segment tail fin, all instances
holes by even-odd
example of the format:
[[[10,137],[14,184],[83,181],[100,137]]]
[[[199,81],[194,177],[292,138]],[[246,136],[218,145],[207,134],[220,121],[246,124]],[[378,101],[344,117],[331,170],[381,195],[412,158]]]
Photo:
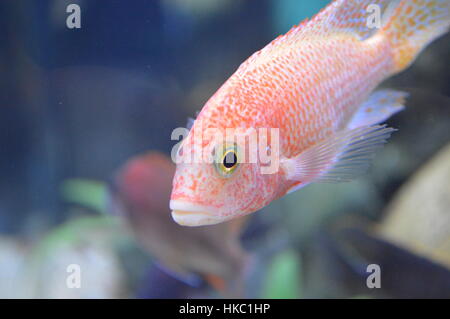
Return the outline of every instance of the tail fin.
[[[450,0],[403,0],[392,10],[390,18],[386,22],[381,31],[385,33],[393,49],[394,61],[395,66],[394,73],[398,73],[408,67],[415,59],[420,52],[431,42],[448,31],[450,27]]]

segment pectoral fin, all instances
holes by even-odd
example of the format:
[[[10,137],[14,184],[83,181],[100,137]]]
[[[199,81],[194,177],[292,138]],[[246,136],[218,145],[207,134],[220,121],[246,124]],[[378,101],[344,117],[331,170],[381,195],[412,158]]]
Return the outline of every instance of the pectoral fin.
[[[350,130],[341,131],[318,143],[295,157],[281,160],[281,164],[286,174],[288,180],[300,182],[295,187],[313,182],[340,182],[352,180],[366,171],[376,151],[382,147],[395,129],[386,127],[386,125],[375,125],[371,126],[360,127]]]

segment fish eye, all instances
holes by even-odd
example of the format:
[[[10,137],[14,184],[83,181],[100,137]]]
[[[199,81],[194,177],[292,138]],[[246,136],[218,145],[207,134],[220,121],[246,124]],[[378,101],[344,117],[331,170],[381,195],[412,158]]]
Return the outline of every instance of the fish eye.
[[[219,155],[216,158],[215,164],[216,168],[220,175],[224,177],[228,177],[235,171],[239,164],[239,160],[236,145],[226,147],[221,151],[215,153]]]
[[[223,160],[223,166],[228,169],[232,169],[236,164],[237,166],[237,156],[235,152],[233,151],[229,151],[224,155]]]

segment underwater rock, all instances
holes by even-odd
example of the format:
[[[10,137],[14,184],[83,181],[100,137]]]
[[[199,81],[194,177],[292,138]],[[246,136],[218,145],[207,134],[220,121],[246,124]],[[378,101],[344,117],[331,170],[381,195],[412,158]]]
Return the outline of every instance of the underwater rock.
[[[80,218],[70,221],[55,229],[34,248],[27,262],[28,269],[24,272],[30,298],[123,298],[129,296],[125,272],[120,261],[117,250],[114,246],[114,238],[118,235],[117,225],[108,218],[102,217]]]
[[[377,229],[380,236],[400,246],[408,249],[420,255],[425,256],[450,268],[450,144],[445,147],[431,160],[418,171],[401,189],[386,209],[384,222]]]

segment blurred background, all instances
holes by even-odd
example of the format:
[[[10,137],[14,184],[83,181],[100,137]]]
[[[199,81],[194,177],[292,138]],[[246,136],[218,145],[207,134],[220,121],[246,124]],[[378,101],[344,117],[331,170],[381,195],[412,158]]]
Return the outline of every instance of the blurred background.
[[[246,58],[294,25],[317,12],[330,1],[276,0],[79,0],[2,0],[0,4],[0,283],[0,298],[215,298],[219,297],[286,298],[450,298],[450,36],[446,35],[428,47],[410,69],[386,82],[382,86],[410,92],[406,109],[389,120],[389,124],[399,129],[376,158],[368,174],[350,184],[312,185],[273,203],[248,219],[188,230],[172,223],[167,205],[174,166],[167,157],[176,141],[169,140],[172,129],[183,126]],[[73,2],[81,7],[81,28],[68,29],[66,7]],[[378,264],[381,270],[381,288],[367,288],[369,264]],[[74,273],[70,265],[80,265],[80,285],[74,288],[68,282]]]

